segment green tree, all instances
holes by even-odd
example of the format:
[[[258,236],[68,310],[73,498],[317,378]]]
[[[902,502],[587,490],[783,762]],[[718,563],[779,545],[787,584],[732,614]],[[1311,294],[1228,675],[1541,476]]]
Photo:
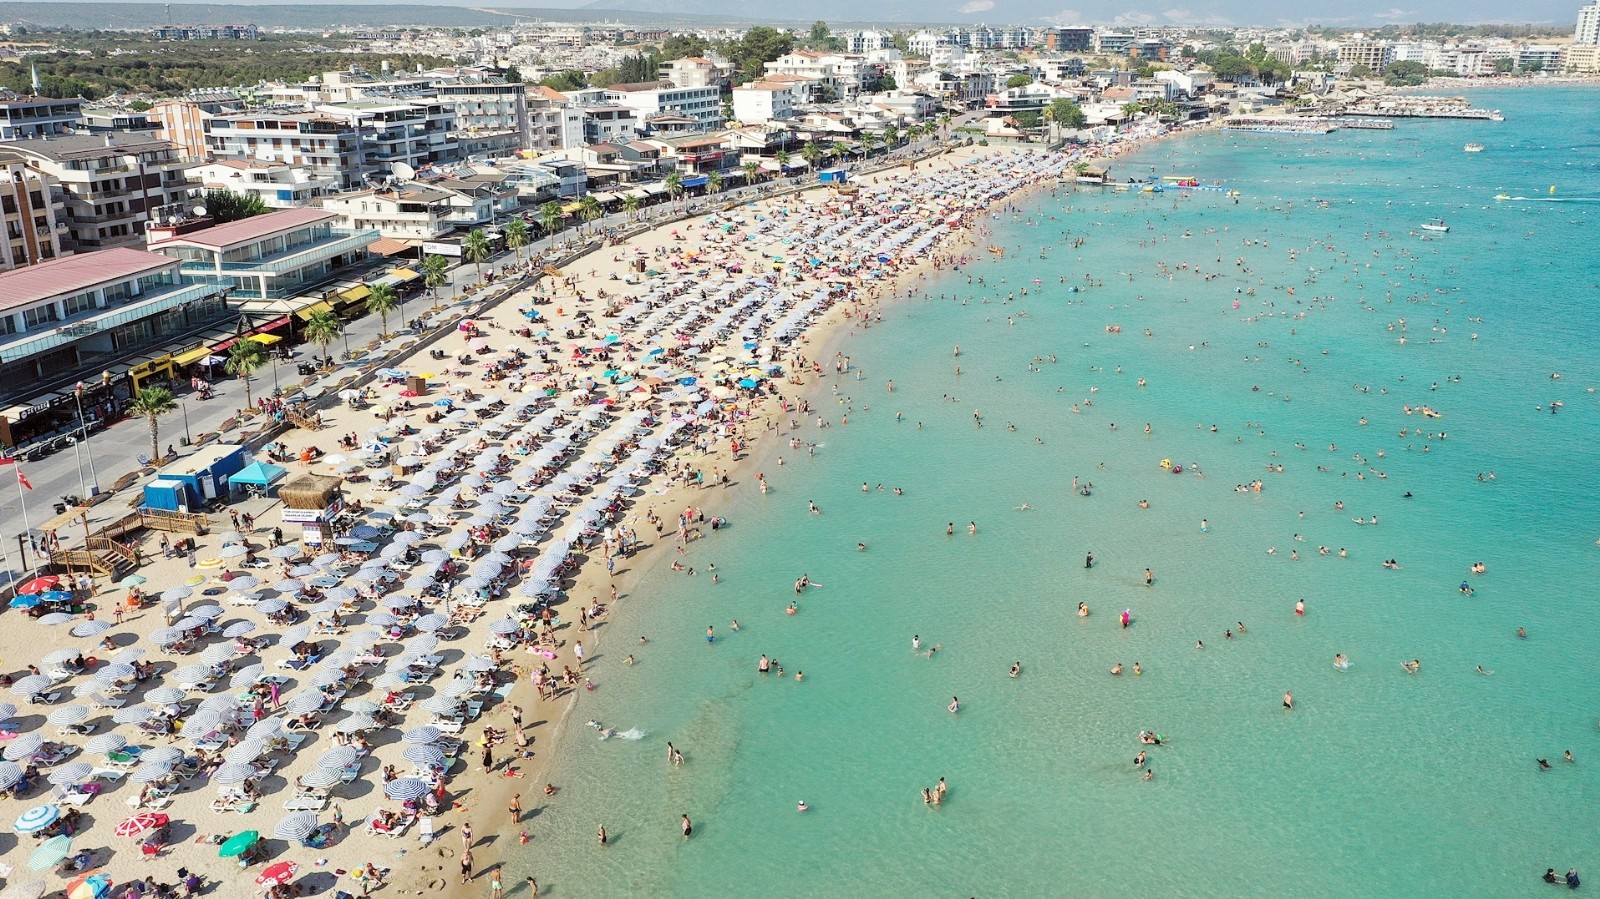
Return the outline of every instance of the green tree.
[[[150,434],[151,450],[149,457],[153,462],[162,458],[159,441],[159,416],[169,413],[178,407],[171,392],[166,387],[146,387],[139,390],[129,408],[131,414],[144,416],[147,420]]]
[[[540,222],[547,236],[553,236],[563,224],[564,214],[561,203],[551,199],[539,207]]]
[[[819,146],[813,141],[808,141],[802,148],[801,155],[814,169],[816,165],[817,160],[821,158],[823,152]]]
[[[1522,71],[1532,74],[1544,71],[1544,64],[1542,60],[1538,59],[1531,59],[1520,65]]]
[[[369,287],[370,292],[367,301],[367,310],[379,314],[381,323],[380,340],[388,337],[387,316],[398,308],[398,295],[393,286],[386,284],[376,284]]]
[[[222,189],[211,189],[206,191],[203,202],[209,216],[219,224],[235,221],[271,212],[259,194],[251,193],[242,194]]]
[[[740,39],[723,42],[720,49],[733,61],[736,71],[736,79],[742,83],[753,80],[764,72],[764,63],[772,61],[790,52],[793,48],[793,39],[791,35],[766,26],[757,26],[750,29]]]
[[[579,90],[588,86],[583,72],[578,70],[567,70],[541,80],[539,84],[561,92]]]
[[[1348,71],[1349,76],[1353,78],[1368,78],[1373,74],[1371,68],[1363,64],[1358,63],[1351,66]]]
[[[1063,128],[1073,130],[1082,129],[1086,123],[1086,117],[1080,106],[1073,100],[1069,98],[1057,98],[1051,102],[1047,109],[1050,119],[1056,122]]]
[[[775,161],[777,162],[780,168],[780,173],[787,174],[787,170],[791,157],[787,150],[780,149],[774,156]]]
[[[752,185],[756,184],[760,171],[759,163],[753,160],[749,160],[741,164],[741,168],[747,185]]]
[[[1509,74],[1515,67],[1515,63],[1510,57],[1494,60],[1494,69],[1497,74]],[[1386,71],[1386,81],[1399,77],[1394,71],[1394,66],[1400,63],[1392,63]]]
[[[477,274],[481,279],[482,273],[482,264],[490,258],[492,251],[488,237],[482,228],[474,228],[468,233],[463,241],[463,258],[468,262],[474,263],[477,268]]]
[[[1388,65],[1385,70],[1385,83],[1395,86],[1414,86],[1421,85],[1426,79],[1428,75],[1428,69],[1423,63],[1410,61],[1396,61]],[[1510,59],[1496,61],[1508,64],[1504,71],[1510,71]]]
[[[719,171],[714,171],[708,174],[707,189],[708,194],[714,195],[718,194],[723,190],[724,184],[724,175]]]
[[[436,305],[439,297],[438,289],[449,283],[448,260],[443,256],[434,254],[425,257],[420,267],[424,280],[424,284],[432,293]]]
[[[680,172],[675,170],[668,173],[663,180],[663,184],[671,199],[675,200],[684,192],[683,182],[683,178]]]
[[[525,221],[520,216],[510,219],[504,230],[505,243],[508,249],[512,250],[520,263],[521,251],[529,242],[529,230]]]
[[[603,215],[604,210],[598,199],[591,195],[585,195],[580,199],[578,212],[582,221],[587,224],[591,224]]]
[[[1010,76],[1007,80],[1005,86],[1011,88],[1024,87],[1033,84],[1033,78],[1026,74],[1018,74]]]
[[[253,408],[253,398],[250,385],[253,373],[268,362],[265,349],[259,342],[241,338],[235,340],[229,349],[224,368],[227,372],[240,378],[246,389],[246,409]]]
[[[623,198],[623,208],[632,220],[636,220],[642,204],[639,197],[636,194],[630,193]]]
[[[860,141],[864,149],[864,155],[870,155],[872,150],[878,146],[881,142],[881,138],[876,132],[863,132],[860,138]]]
[[[325,366],[331,367],[331,359],[328,348],[343,332],[343,324],[332,310],[321,310],[312,314],[307,320],[302,332],[305,337],[321,347]]]
[[[689,57],[703,57],[709,49],[709,44],[705,39],[695,34],[682,33],[671,36],[661,47],[661,55],[663,59],[677,59]]]

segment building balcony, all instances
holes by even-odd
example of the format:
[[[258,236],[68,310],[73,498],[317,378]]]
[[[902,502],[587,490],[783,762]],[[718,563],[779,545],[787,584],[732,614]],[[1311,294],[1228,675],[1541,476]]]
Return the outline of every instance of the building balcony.
[[[335,230],[330,238],[299,248],[259,259],[241,262],[184,261],[182,268],[185,276],[200,276],[208,273],[229,276],[258,276],[277,277],[315,263],[363,248],[382,237],[377,231],[367,230],[351,231]]]
[[[212,278],[180,285],[164,286],[161,290],[149,289],[141,296],[130,301],[70,318],[55,325],[48,330],[16,334],[0,343],[0,363],[10,363],[107,330],[167,311],[182,304],[199,300],[219,292],[225,285]]]

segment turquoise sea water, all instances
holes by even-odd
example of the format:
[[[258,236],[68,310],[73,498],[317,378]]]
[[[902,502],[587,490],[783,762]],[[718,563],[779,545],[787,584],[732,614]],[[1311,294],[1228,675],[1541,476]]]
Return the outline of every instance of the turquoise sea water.
[[[1594,442],[1600,435],[1600,257],[1593,245],[1600,191],[1600,89],[1556,88],[1478,93],[1506,123],[1404,122],[1393,132],[1342,131],[1320,138],[1218,133],[1164,143],[1113,166],[1113,175],[1185,173],[1243,192],[1039,195],[993,222],[1006,259],[986,258],[885,311],[885,326],[846,339],[859,378],[832,376],[851,413],[824,391],[814,459],[769,440],[757,449],[773,489],[706,493],[705,508],[736,523],[692,549],[699,577],[654,570],[605,629],[593,679],[558,748],[557,795],[529,824],[533,842],[509,859],[508,882],[535,873],[548,896],[1534,895],[1546,866],[1600,877],[1600,696],[1594,671],[1600,522]],[[1142,728],[1163,733],[1144,783],[1132,766]],[[597,741],[588,718],[649,732],[641,742]],[[820,583],[793,618],[782,612],[801,573]],[[951,789],[942,808],[925,808],[919,792],[945,776]],[[757,677],[760,654],[776,657],[790,678]],[[1205,478],[1163,472],[1161,459],[1200,464]],[[1416,226],[1441,215],[1452,231],[1426,240]],[[912,635],[942,647],[932,659],[911,652]],[[689,757],[682,769],[666,763],[668,739]],[[1437,408],[1442,420],[1403,413],[1405,404]],[[679,837],[678,814],[695,819],[694,839]],[[1070,490],[1074,475],[1095,484],[1089,498]],[[1068,293],[1087,274],[1105,286]],[[1262,493],[1234,490],[1260,477]]]

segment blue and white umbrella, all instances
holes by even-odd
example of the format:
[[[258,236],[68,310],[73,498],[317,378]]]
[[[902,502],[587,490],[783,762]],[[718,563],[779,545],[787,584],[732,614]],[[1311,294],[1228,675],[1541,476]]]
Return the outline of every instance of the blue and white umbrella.
[[[17,833],[26,834],[42,831],[60,818],[62,812],[59,806],[51,804],[44,804],[28,809],[14,823],[13,828]]]
[[[86,638],[98,636],[114,626],[110,623],[102,620],[86,621],[78,622],[70,631],[72,636]]]
[[[432,726],[420,726],[409,729],[403,733],[401,739],[403,743],[414,745],[434,744],[443,733],[437,728]]]
[[[395,779],[384,785],[384,792],[387,797],[398,800],[414,800],[428,793],[430,789],[426,782],[418,778],[403,777]]]
[[[438,765],[443,763],[445,758],[444,752],[436,746],[429,744],[419,744],[406,747],[402,754],[404,759],[419,765]]]
[[[42,748],[44,742],[42,736],[36,732],[21,735],[11,741],[0,754],[7,761],[19,761],[32,756]]]

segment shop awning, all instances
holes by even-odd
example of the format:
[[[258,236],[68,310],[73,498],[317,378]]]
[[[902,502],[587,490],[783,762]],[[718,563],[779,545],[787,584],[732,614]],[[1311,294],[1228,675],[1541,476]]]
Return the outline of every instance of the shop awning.
[[[581,203],[574,202],[565,204],[561,208],[561,210],[564,215],[571,215],[583,209]]]
[[[408,268],[397,268],[392,270],[388,273],[399,280],[402,283],[407,283],[420,277],[419,273]]]
[[[698,175],[681,179],[681,187],[686,188],[690,188],[703,186],[708,183],[709,177],[705,175]]]
[[[208,347],[203,346],[201,347],[192,349],[176,355],[172,359],[173,363],[180,366],[186,366],[201,361],[211,354],[212,350]]]
[[[371,291],[364,283],[340,292],[339,297],[342,302],[353,302],[363,300],[370,296]]]
[[[328,301],[323,300],[301,309],[294,313],[303,320],[308,320],[319,312],[332,312],[332,306]]]
[[[282,338],[276,335],[268,334],[256,334],[249,337],[248,339],[254,342],[265,345],[270,345],[279,342]]]

